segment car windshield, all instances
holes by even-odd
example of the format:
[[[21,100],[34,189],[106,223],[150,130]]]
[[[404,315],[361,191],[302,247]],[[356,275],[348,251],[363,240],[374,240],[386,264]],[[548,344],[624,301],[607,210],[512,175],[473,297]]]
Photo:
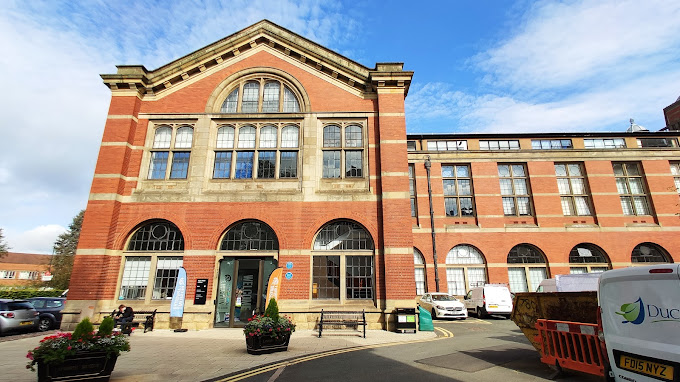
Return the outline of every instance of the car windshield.
[[[454,296],[448,295],[432,295],[432,299],[435,301],[457,301],[457,300]]]

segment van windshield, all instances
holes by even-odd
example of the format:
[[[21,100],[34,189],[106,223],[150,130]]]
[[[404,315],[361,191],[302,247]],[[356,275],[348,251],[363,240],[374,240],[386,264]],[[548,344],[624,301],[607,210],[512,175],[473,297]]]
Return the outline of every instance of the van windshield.
[[[435,301],[457,301],[457,300],[454,296],[446,295],[432,295],[432,299]]]

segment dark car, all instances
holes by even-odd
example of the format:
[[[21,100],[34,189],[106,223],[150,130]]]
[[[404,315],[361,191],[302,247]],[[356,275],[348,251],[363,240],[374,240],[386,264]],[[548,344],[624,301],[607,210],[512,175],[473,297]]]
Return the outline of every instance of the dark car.
[[[0,299],[0,335],[4,335],[6,332],[14,330],[36,330],[38,323],[38,316],[39,314],[34,308],[29,301],[23,300],[18,300]]]
[[[57,329],[60,327],[62,319],[62,311],[66,299],[61,297],[36,297],[28,299],[39,313],[39,319],[38,330],[45,331],[53,329]]]

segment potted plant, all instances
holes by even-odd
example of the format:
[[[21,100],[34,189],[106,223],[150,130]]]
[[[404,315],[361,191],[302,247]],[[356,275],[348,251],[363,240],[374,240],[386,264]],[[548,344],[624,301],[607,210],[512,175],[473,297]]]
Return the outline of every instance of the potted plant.
[[[113,333],[114,323],[112,317],[105,317],[96,333],[89,318],[82,319],[72,334],[63,332],[43,338],[38,346],[28,352],[27,356],[30,360],[26,367],[34,372],[37,364],[38,382],[47,382],[55,380],[64,381],[76,380],[81,381],[108,381],[120,352],[130,350],[129,340],[120,333]]]
[[[295,325],[288,317],[279,315],[278,306],[275,299],[271,298],[264,315],[256,315],[249,319],[244,328],[244,333],[246,338],[247,352],[250,354],[262,354],[288,350],[287,349],[291,334],[295,331]]]

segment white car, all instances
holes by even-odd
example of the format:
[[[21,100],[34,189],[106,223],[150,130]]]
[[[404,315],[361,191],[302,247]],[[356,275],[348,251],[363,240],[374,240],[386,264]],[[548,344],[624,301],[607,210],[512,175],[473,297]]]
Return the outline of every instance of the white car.
[[[464,298],[466,308],[475,313],[478,318],[484,318],[492,314],[497,315],[501,315],[509,318],[513,309],[513,298],[507,286],[500,284],[487,284],[482,287],[477,287],[470,290]]]
[[[453,296],[446,293],[426,293],[418,299],[418,305],[423,308],[431,312],[433,319],[440,318],[448,318],[446,317],[464,319],[468,318],[468,313],[463,303],[458,300]]]

